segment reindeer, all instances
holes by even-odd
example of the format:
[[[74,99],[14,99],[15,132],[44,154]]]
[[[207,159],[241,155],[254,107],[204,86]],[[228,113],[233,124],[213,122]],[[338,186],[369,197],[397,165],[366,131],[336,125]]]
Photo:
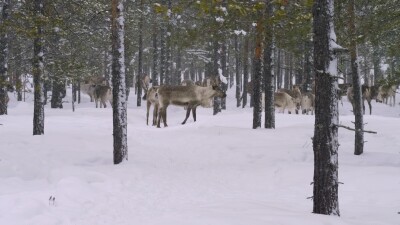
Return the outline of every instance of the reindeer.
[[[81,87],[82,92],[88,94],[90,98],[90,102],[93,102],[94,100],[94,94],[96,86],[101,85],[108,85],[107,83],[107,79],[104,77],[94,75],[86,78],[85,77],[84,83]]]
[[[305,92],[307,93],[302,94],[301,104],[302,114],[305,114],[308,115],[310,111],[312,116],[313,114],[314,116],[315,102],[315,95],[310,92]]]
[[[389,85],[383,85],[379,87],[378,92],[377,101],[383,102],[386,104],[388,104],[388,99],[389,101],[389,105],[391,106],[395,106],[395,98],[397,86],[395,85],[387,86]]]
[[[81,87],[82,92],[88,94],[90,98],[90,102],[93,102],[94,100],[94,95],[95,89],[97,85],[95,84],[91,84],[87,83],[89,84],[83,84]]]
[[[112,106],[112,89],[108,86],[102,85],[98,85],[95,87],[94,94],[94,99],[96,104],[96,108],[98,108],[98,103],[100,100],[100,108],[102,108],[102,105],[105,109],[107,107],[106,102],[109,101],[111,106]]]
[[[147,92],[147,102],[146,123],[148,126],[149,118],[149,113],[151,105],[154,105],[153,114],[153,120],[152,124],[154,127],[157,123],[157,119],[159,107],[158,94],[158,92],[159,86],[154,86],[150,88],[149,89]]]
[[[186,79],[181,82],[181,86],[183,86],[196,85],[194,84],[196,83],[191,80]]]
[[[278,89],[277,92],[279,92],[286,93],[292,97],[295,104],[296,104],[296,108],[300,108],[301,103],[302,99],[302,95],[299,86],[295,85],[297,86],[293,86],[292,90],[284,89]],[[296,114],[298,114],[298,109],[295,110]]]
[[[158,88],[159,112],[157,122],[157,127],[160,128],[161,117],[166,128],[168,126],[166,117],[167,107],[171,104],[179,106],[188,106],[187,110],[186,117],[182,124],[185,124],[190,114],[191,109],[193,112],[193,117],[196,122],[196,110],[197,106],[202,105],[207,105],[211,98],[216,97],[220,97],[225,98],[227,94],[216,85],[208,87],[202,87],[194,85],[191,86],[162,86]]]
[[[376,98],[375,89],[374,87],[370,87],[366,85],[362,85],[362,102],[363,112],[365,115],[365,102],[366,100],[369,106],[370,116],[372,113],[372,105],[371,103],[372,99]],[[352,85],[347,88],[347,94],[346,92],[349,102],[352,104],[353,108],[353,112],[354,110],[354,93]]]
[[[275,106],[275,107],[280,108],[280,112],[284,113],[284,112],[286,108],[288,109],[288,113],[290,114],[295,111],[297,112],[300,108],[300,105],[295,103],[295,99],[288,94],[284,92],[275,92],[274,96],[275,100],[274,102]]]

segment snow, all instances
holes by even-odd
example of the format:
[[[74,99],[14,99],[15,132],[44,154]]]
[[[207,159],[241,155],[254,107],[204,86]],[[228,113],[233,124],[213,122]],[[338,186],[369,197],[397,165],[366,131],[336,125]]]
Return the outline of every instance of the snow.
[[[267,224],[302,225],[393,225],[399,223],[400,199],[400,136],[397,131],[400,126],[400,106],[392,107],[373,101],[373,115],[364,115],[365,129],[377,131],[376,135],[366,133],[364,154],[358,157],[353,154],[354,132],[339,128],[339,182],[339,201],[341,217],[312,214],[312,200],[306,199],[312,195],[313,163],[312,138],[314,129],[314,116],[303,115],[276,114],[276,129],[252,129],[252,108],[236,108],[234,89],[228,91],[227,110],[212,117],[212,109],[201,108],[197,109],[197,123],[191,117],[186,125],[181,125],[186,112],[181,108],[170,106],[168,110],[168,127],[159,129],[145,125],[145,107],[136,107],[136,98],[132,89],[128,108],[128,136],[129,160],[119,165],[113,165],[112,112],[110,108],[96,109],[87,96],[82,94],[82,104],[76,104],[76,111],[72,113],[70,101],[70,88],[63,109],[51,109],[46,105],[45,135],[32,136],[33,96],[27,92],[27,102],[17,102],[14,95],[10,93],[9,115],[0,117],[0,189],[0,224],[25,225],[69,225],[108,224],[129,225],[133,224],[152,225],[263,225]],[[344,97],[343,106],[339,103],[340,123],[349,126],[354,119],[349,102]],[[54,205],[49,199],[50,195],[55,197]]]

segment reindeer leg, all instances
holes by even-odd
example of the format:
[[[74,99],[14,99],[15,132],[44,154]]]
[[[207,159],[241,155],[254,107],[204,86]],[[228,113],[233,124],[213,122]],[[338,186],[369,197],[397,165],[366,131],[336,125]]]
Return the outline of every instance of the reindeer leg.
[[[182,125],[185,124],[190,115],[190,111],[192,110],[191,106],[188,105],[186,111],[186,116],[183,122],[182,121]]]
[[[372,109],[371,100],[367,100],[367,102],[369,106],[370,116],[372,113]]]
[[[146,118],[146,125],[148,125],[149,117],[149,112],[151,104],[151,102],[149,101],[147,101],[147,105]]]
[[[159,107],[158,104],[155,104],[153,111],[153,124],[152,124],[153,126],[157,125],[157,120],[158,116],[159,112],[158,114]]]
[[[157,128],[162,128],[160,127],[161,117],[163,113],[162,114],[163,107],[160,107],[159,110],[157,118]]]
[[[363,113],[365,116],[365,103],[363,99],[362,102],[363,100],[362,105],[363,109]]]
[[[193,108],[192,111],[193,118],[196,123],[196,112],[197,106]]]
[[[166,112],[167,107],[166,107],[164,108],[163,109],[162,114],[163,118],[161,119],[163,119],[164,127],[168,127],[167,122],[167,118],[166,120],[167,116],[167,110]]]

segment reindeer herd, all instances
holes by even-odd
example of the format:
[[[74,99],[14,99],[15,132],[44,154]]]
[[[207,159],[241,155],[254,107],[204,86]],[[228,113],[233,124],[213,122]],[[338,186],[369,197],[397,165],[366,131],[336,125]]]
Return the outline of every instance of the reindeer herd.
[[[185,124],[191,113],[195,122],[196,120],[196,110],[198,106],[206,108],[212,107],[213,97],[226,98],[226,90],[221,89],[220,80],[207,78],[203,82],[188,80],[183,80],[180,85],[168,85],[154,86],[150,87],[151,80],[149,76],[145,75],[135,82],[140,82],[144,92],[143,100],[147,100],[146,120],[146,124],[149,125],[149,117],[151,106],[153,106],[153,118],[151,124],[160,128],[162,122],[167,128],[167,109],[169,105],[182,106],[186,111],[186,115],[182,123]],[[309,114],[314,115],[315,101],[314,84],[311,91],[302,91],[301,85],[293,85],[292,89],[278,89],[274,95],[274,105],[282,114],[287,110],[289,114],[296,113]],[[362,95],[363,109],[365,114],[365,106],[364,101],[368,102],[370,115],[372,112],[372,107],[371,102],[374,98],[377,102],[385,103],[394,106],[397,85],[387,86],[368,86],[362,85]],[[101,107],[107,108],[107,101],[112,105],[112,91],[103,78],[96,78],[88,81],[82,87],[82,91],[90,96],[91,102],[94,101],[97,109],[99,102]],[[346,96],[351,104],[354,105],[353,88],[350,84],[339,84],[339,88],[338,92],[340,101],[342,96]],[[252,80],[246,84],[250,95],[254,94]],[[262,107],[265,108],[264,101],[266,95],[262,92]]]

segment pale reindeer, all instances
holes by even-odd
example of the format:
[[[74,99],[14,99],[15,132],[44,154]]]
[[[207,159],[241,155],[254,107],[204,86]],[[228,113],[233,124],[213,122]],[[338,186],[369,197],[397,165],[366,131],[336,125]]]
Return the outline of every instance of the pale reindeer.
[[[190,112],[193,108],[193,114],[194,120],[196,117],[196,110],[197,106],[202,105],[207,105],[210,100],[214,97],[218,97],[225,98],[227,94],[216,85],[208,87],[202,87],[195,85],[191,85],[189,86],[162,86],[158,88],[159,112],[157,122],[157,126],[159,129],[161,120],[162,119],[165,127],[168,127],[167,123],[166,114],[168,106],[171,104],[179,106],[188,106],[187,110],[186,117],[182,124],[185,124],[190,114]]]
[[[298,110],[300,107],[302,99],[302,95],[299,86],[295,85],[297,86],[293,86],[292,90],[286,89],[278,89],[277,92],[279,92],[286,93],[292,97],[297,109],[295,110],[296,114],[298,114]]]
[[[365,85],[362,85],[362,102],[363,112],[365,115],[365,102],[366,100],[369,106],[370,116],[372,113],[372,105],[371,103],[372,99],[377,99],[377,95],[375,89],[374,91],[374,87],[370,87]],[[354,110],[354,91],[352,86],[348,86],[346,94],[347,94],[347,97],[353,108],[353,112]]]
[[[295,99],[288,94],[284,92],[275,92],[274,97],[275,98],[274,103],[275,107],[277,107],[278,108],[280,112],[284,113],[285,109],[287,109],[289,114],[296,112],[300,109],[300,105],[295,102]]]
[[[312,116],[313,114],[314,116],[315,104],[315,95],[310,92],[307,92],[302,94],[301,105],[302,114],[304,114],[308,115],[310,111]]]
[[[136,76],[135,79],[136,79],[135,84],[135,95],[137,92],[137,88],[139,85],[139,81],[141,86],[141,87],[144,93],[144,96],[141,98],[144,100],[146,100],[147,96],[147,93],[149,89],[150,85],[151,82],[152,84],[152,80],[149,75],[143,74],[140,76]]]
[[[397,86],[396,85],[386,86],[384,85],[379,87],[378,92],[377,101],[384,102],[382,103],[388,104],[388,100],[389,101],[389,105],[394,107],[395,105],[395,99]]]
[[[90,102],[93,102],[94,100],[94,93],[96,86],[96,84],[87,83],[89,84],[84,83],[86,84],[81,85],[81,90],[82,92],[88,94],[90,98]]]
[[[191,80],[186,79],[181,82],[181,86],[183,86],[196,85],[194,84],[196,83]]]
[[[82,92],[87,94],[90,98],[90,102],[93,102],[94,100],[94,94],[96,86],[101,85],[105,86],[108,85],[107,79],[104,77],[94,75],[86,78],[85,77],[84,83],[85,84],[81,85],[81,90]]]
[[[149,118],[149,113],[151,106],[152,104],[154,108],[153,111],[153,119],[152,124],[154,127],[157,123],[157,117],[159,108],[158,95],[158,90],[159,86],[154,86],[150,88],[149,89],[147,92],[147,102],[146,123],[148,126]]]
[[[113,96],[112,93],[112,89],[108,86],[102,85],[98,85],[95,87],[94,94],[94,99],[96,104],[96,108],[98,108],[98,102],[100,102],[100,108],[102,108],[102,105],[105,109],[107,107],[106,103],[108,100],[112,108],[112,100]]]

